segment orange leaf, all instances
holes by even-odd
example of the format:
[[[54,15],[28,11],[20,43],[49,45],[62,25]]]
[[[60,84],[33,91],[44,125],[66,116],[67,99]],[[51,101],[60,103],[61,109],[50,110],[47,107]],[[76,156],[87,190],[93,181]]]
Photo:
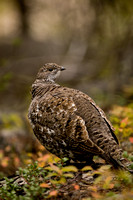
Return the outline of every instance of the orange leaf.
[[[127,117],[125,118],[121,121],[120,127],[122,128],[125,128],[128,123],[128,121],[129,121]]]
[[[39,148],[41,151],[45,150],[44,146],[40,145],[39,144]]]
[[[47,154],[43,156],[39,158],[38,157],[38,161],[42,161],[46,162],[50,156],[50,155]]]
[[[39,162],[38,165],[38,167],[42,167],[41,168],[45,166],[45,162]]]
[[[48,194],[51,196],[57,196],[58,192],[59,191],[55,190],[53,191],[52,191]]]
[[[11,146],[7,145],[9,146],[6,146],[5,151],[7,152],[11,151]]]
[[[79,185],[74,185],[74,189],[77,190],[81,189],[80,188]]]
[[[20,164],[20,159],[17,157],[14,158],[14,163],[17,168]]]
[[[114,188],[114,184],[112,182],[109,186],[109,189],[113,189]]]
[[[133,137],[129,137],[129,140],[132,144],[133,142]]]
[[[8,157],[4,157],[2,161],[1,162],[1,166],[3,167],[7,167],[9,163],[7,162],[9,162],[9,158]]]
[[[50,186],[46,183],[41,183],[40,186],[41,187],[45,188],[49,188]]]
[[[60,174],[62,174],[62,173],[59,167],[56,166],[51,163],[50,164],[51,168],[55,171]]]
[[[101,197],[100,194],[97,193],[97,192],[93,192],[91,193],[92,197],[93,197],[97,199]]]
[[[129,120],[128,121],[128,117],[124,118],[122,121],[121,119],[121,123],[123,123],[127,124]]]

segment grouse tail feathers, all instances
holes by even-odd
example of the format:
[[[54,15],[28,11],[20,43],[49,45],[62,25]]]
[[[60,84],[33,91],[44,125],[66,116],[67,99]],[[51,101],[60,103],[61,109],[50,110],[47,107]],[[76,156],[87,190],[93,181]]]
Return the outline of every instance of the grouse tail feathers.
[[[132,174],[133,174],[133,170],[129,168],[131,163],[129,162],[131,161],[127,161],[125,158],[121,158],[120,160],[114,158],[109,154],[108,156],[106,155],[101,156],[103,159],[107,161],[107,163],[109,163],[113,164],[113,165],[115,169],[119,169],[127,171]]]

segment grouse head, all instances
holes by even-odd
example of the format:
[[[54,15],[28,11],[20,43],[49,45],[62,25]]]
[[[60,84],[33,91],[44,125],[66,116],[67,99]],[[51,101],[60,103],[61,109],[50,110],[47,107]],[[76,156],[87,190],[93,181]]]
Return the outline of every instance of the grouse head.
[[[57,77],[59,77],[61,71],[65,70],[66,69],[62,66],[60,66],[54,63],[49,63],[45,64],[42,68],[41,67],[37,75],[37,79],[41,79],[46,82],[53,82],[55,81]]]

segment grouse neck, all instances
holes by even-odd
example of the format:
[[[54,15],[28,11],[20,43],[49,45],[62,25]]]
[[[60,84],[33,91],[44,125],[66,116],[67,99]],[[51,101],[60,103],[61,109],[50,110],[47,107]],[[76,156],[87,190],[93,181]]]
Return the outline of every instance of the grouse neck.
[[[47,79],[36,79],[34,83],[38,84],[36,83],[47,84],[55,84],[55,81],[50,79],[51,80]]]
[[[57,85],[53,80],[53,82],[49,81],[45,81],[41,79],[40,81],[40,79],[36,79],[36,80],[32,85],[32,90],[31,91],[32,95],[32,99],[36,96],[40,96],[38,95],[42,96],[52,89],[53,88],[59,87],[58,83]]]

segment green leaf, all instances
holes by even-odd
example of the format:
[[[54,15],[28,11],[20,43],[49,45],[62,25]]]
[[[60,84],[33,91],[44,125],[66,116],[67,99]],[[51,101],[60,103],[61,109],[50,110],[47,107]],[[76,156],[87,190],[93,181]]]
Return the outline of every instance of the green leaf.
[[[66,157],[65,157],[60,160],[64,163],[68,161],[70,159]]]
[[[123,153],[123,157],[128,158],[128,154],[127,151],[124,151]]]

